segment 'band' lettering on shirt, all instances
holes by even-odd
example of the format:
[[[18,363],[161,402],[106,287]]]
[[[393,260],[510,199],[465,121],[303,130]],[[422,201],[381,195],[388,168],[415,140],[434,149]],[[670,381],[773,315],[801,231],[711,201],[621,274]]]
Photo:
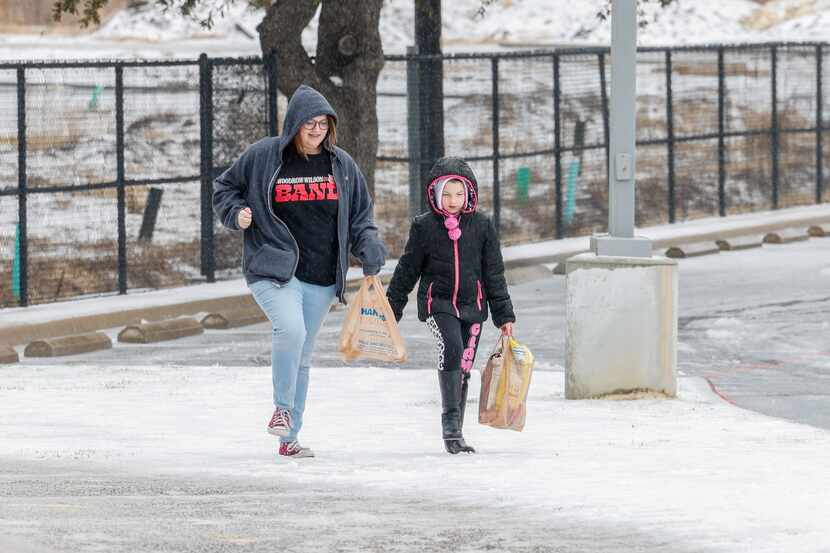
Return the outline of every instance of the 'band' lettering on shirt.
[[[337,200],[339,196],[336,184],[332,175],[325,176],[279,178],[275,184],[274,199],[275,203],[299,202],[325,200]]]

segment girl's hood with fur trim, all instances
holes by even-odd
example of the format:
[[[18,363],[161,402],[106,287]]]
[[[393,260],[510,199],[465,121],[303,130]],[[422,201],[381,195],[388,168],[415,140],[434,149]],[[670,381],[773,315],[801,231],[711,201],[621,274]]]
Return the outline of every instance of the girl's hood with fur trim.
[[[478,201],[478,186],[475,174],[469,164],[459,157],[445,157],[436,161],[430,171],[426,188],[426,197],[432,211],[437,214],[442,216],[446,215],[435,202],[434,189],[437,183],[448,177],[456,178],[465,184],[467,188],[467,203],[460,213],[473,213],[477,209]]]

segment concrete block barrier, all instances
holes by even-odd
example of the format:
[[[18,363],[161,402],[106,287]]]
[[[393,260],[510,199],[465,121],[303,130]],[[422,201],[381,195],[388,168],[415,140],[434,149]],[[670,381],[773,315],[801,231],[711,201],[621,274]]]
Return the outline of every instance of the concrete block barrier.
[[[258,307],[251,308],[210,313],[201,320],[201,325],[206,329],[227,329],[234,328],[261,323],[268,320],[264,313]]]
[[[55,357],[80,354],[108,349],[112,349],[112,342],[108,336],[99,332],[92,333],[39,340],[31,342],[24,348],[24,356],[29,357]]]
[[[807,233],[810,237],[825,237],[830,236],[830,225],[813,225],[808,228]]]
[[[721,251],[735,251],[754,248],[761,247],[763,243],[764,235],[752,235],[748,236],[739,236],[728,238],[717,239],[716,242]]]
[[[171,340],[184,337],[202,334],[204,329],[198,320],[188,317],[183,317],[164,321],[147,323],[136,325],[127,326],[118,334],[118,341],[126,343],[139,343],[143,344]]]
[[[11,364],[19,362],[19,357],[15,349],[10,346],[0,345],[0,364]]]
[[[770,233],[765,234],[763,241],[766,244],[783,244],[801,241],[808,240],[810,236],[804,228],[787,228],[769,232]]]
[[[629,395],[648,391],[674,398],[677,392],[678,296],[678,262],[664,257],[636,258],[601,256],[582,254],[567,260],[566,300],[567,326],[565,356],[565,399],[599,398],[619,394]]]
[[[665,256],[669,258],[686,258],[719,253],[721,250],[719,246],[713,241],[707,241],[705,242],[697,242],[669,247],[665,252]]]

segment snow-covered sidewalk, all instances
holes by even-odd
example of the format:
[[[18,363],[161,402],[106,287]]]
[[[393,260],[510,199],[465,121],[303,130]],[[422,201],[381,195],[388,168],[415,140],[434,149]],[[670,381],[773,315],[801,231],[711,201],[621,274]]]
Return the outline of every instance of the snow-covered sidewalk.
[[[562,372],[536,372],[531,386],[527,424],[523,433],[490,429],[477,424],[475,397],[480,384],[475,374],[464,435],[480,452],[474,456],[449,456],[443,452],[439,436],[440,409],[435,371],[405,371],[366,367],[313,369],[309,405],[301,440],[317,452],[315,460],[276,460],[274,440],[264,430],[269,415],[270,375],[267,367],[26,367],[6,369],[0,387],[0,461],[81,466],[103,476],[114,469],[141,478],[158,475],[200,479],[207,486],[230,481],[289,490],[325,490],[331,516],[345,517],[337,505],[360,498],[360,517],[352,512],[343,527],[315,518],[327,531],[315,532],[299,497],[287,523],[312,526],[303,532],[295,531],[291,551],[326,551],[345,539],[358,550],[406,551],[418,544],[418,551],[442,550],[435,530],[453,522],[478,537],[453,547],[460,551],[482,551],[495,543],[501,551],[725,551],[828,551],[830,500],[830,432],[770,418],[733,407],[717,399],[702,380],[682,378],[679,400],[564,401]],[[84,538],[52,528],[60,521],[19,521],[0,505],[0,519],[7,537],[35,543],[52,527],[51,546],[76,544],[78,551]],[[118,546],[109,550],[144,551],[141,544],[102,535],[95,539]],[[373,549],[380,535],[388,546]],[[11,503],[25,505],[25,498],[18,497]],[[314,518],[328,509],[318,506]]]

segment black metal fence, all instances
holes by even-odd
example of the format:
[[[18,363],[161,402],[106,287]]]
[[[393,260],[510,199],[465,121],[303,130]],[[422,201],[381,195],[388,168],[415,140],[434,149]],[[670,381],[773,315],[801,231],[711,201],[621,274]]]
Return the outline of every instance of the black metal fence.
[[[823,76],[828,45],[821,43],[773,43],[669,48],[643,48],[638,51],[637,174],[636,222],[640,226],[822,202],[828,199],[823,170],[828,123],[823,106]],[[596,48],[500,54],[466,54],[443,56],[445,142],[447,154],[461,155],[472,162],[482,185],[482,203],[493,215],[505,244],[582,235],[607,229],[608,108],[611,84],[610,51]],[[412,182],[413,167],[432,161],[418,159],[419,141],[430,134],[416,112],[434,107],[418,105],[417,83],[412,84],[412,66],[433,56],[388,56],[380,85],[379,118],[389,124],[381,128],[376,203],[394,216],[378,220],[392,249],[400,252],[408,227],[401,224],[403,190],[396,191],[397,205],[391,197],[395,182]],[[394,130],[408,123],[408,136]],[[407,89],[393,87],[394,83],[405,83],[409,74]]]
[[[212,180],[217,172],[230,163],[248,144],[276,131],[276,112],[268,112],[268,105],[276,107],[274,80],[276,69],[271,63],[265,69],[261,58],[224,59],[201,56],[198,60],[0,64],[0,306],[27,305],[92,294],[174,286],[216,278],[217,270],[233,271],[235,260],[218,267],[220,251],[234,258],[238,245],[230,233],[214,240],[215,225],[211,204]]]
[[[173,286],[239,275],[240,237],[219,227],[211,212],[211,180],[248,145],[264,135],[278,133],[279,113],[287,100],[277,92],[278,67],[259,58],[221,59],[202,56],[197,60],[138,62],[0,63],[0,307],[48,302],[69,297]],[[493,215],[505,244],[578,235],[605,230],[607,215],[608,100],[611,88],[608,49],[565,50],[442,56],[444,100],[438,105],[424,105],[418,91],[434,56],[388,56],[378,86],[379,148],[375,184],[376,219],[391,252],[400,253],[422,182],[410,184],[432,160],[423,158],[432,111],[443,111],[445,152],[467,158],[478,174],[482,207]],[[820,43],[778,44],[641,49],[638,55],[638,101],[637,222],[639,226],[828,201],[823,166],[829,128],[823,105],[823,76],[828,45]]]

